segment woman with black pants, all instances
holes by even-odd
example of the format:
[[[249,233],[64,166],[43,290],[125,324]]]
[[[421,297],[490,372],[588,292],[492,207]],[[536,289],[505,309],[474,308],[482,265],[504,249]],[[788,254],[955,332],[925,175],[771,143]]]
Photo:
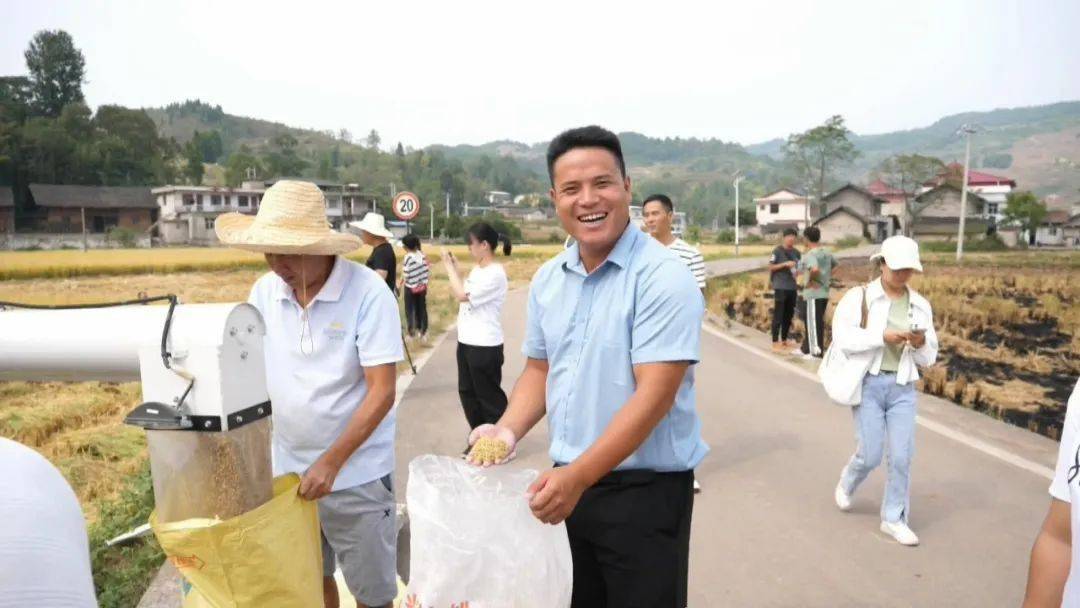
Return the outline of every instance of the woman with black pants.
[[[430,274],[427,261],[421,250],[420,239],[414,234],[408,234],[402,238],[402,243],[407,252],[403,261],[402,276],[400,288],[404,295],[404,304],[407,322],[407,333],[410,338],[417,337],[422,341],[426,340],[428,328],[428,318],[426,300]]]
[[[466,279],[462,280],[457,261],[453,254],[444,249],[442,257],[453,293],[460,304],[457,323],[458,339],[457,359],[458,365],[458,390],[464,412],[470,428],[497,422],[506,409],[507,397],[501,387],[502,367],[504,360],[501,314],[508,287],[507,275],[502,266],[494,261],[495,251],[502,240],[504,256],[511,253],[510,239],[500,235],[488,223],[480,222],[471,226],[467,232],[469,250],[476,263]]]

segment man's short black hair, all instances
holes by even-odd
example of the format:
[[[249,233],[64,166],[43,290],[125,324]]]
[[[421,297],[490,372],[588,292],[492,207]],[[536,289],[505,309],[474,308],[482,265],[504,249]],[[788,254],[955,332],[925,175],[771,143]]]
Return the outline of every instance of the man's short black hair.
[[[581,148],[602,148],[612,153],[616,159],[621,175],[626,176],[625,164],[620,141],[614,133],[601,127],[594,125],[567,130],[561,133],[551,141],[548,147],[546,158],[550,181],[554,186],[554,179],[553,168],[555,163],[561,156],[574,149]]]
[[[804,236],[809,242],[814,243],[819,243],[821,236],[820,229],[815,226],[809,226],[804,231]]]
[[[669,197],[663,194],[652,194],[645,199],[642,204],[643,209],[649,202],[660,202],[665,208],[668,213],[673,212],[673,203]]]
[[[783,237],[792,236],[798,236],[798,232],[796,229],[792,228],[785,228],[782,233]]]
[[[403,246],[407,249],[411,251],[418,251],[421,247],[421,243],[419,237],[416,235],[411,233],[406,235],[401,239]]]

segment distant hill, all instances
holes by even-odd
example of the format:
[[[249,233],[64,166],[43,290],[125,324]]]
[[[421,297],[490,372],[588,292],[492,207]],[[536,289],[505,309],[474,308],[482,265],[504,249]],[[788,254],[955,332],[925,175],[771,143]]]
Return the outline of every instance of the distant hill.
[[[1015,178],[1022,189],[1030,189],[1041,195],[1057,193],[1068,199],[1080,199],[1080,101],[1039,106],[957,114],[943,118],[926,127],[889,133],[854,136],[854,142],[861,153],[857,161],[837,175],[838,180],[868,181],[874,168],[886,157],[900,153],[917,153],[939,157],[946,162],[963,159],[963,141],[954,134],[961,124],[973,123],[982,127],[973,144],[973,167]],[[795,179],[782,161],[782,137],[748,147],[718,139],[656,138],[632,131],[620,134],[638,200],[651,192],[667,192],[697,223],[710,223],[715,217],[725,217],[733,201],[731,178],[737,168],[749,177],[742,185],[743,201],[781,186],[793,185]],[[319,158],[336,149],[345,159],[366,149],[329,132],[298,128],[263,120],[227,114],[219,107],[194,100],[146,110],[164,136],[186,143],[196,130],[221,132],[225,158],[243,144],[260,154],[278,134],[289,133],[298,140],[301,155],[310,160],[309,170],[314,171]],[[505,189],[514,184],[542,190],[546,187],[545,153],[548,142],[526,143],[499,139],[482,145],[431,145],[424,150],[464,164],[471,174],[481,175],[480,166],[491,166],[487,159],[513,159],[518,166],[511,180],[496,179],[497,169],[486,180],[491,188]],[[474,187],[468,198],[476,199],[481,186]]]
[[[972,167],[1006,175],[1017,180],[1019,188],[1032,190],[1041,195],[1058,193],[1070,198],[1079,198],[1077,191],[1080,186],[1080,100],[1047,105],[958,114],[945,117],[926,127],[889,133],[856,136],[853,140],[861,155],[848,173],[848,178],[861,179],[884,159],[894,154],[917,153],[938,157],[947,162],[964,159],[963,139],[956,136],[957,129],[964,124],[976,124],[980,129],[973,139]],[[779,138],[746,147],[749,152],[777,159],[782,158],[783,139]]]
[[[354,144],[340,140],[334,133],[294,127],[254,118],[232,115],[224,112],[221,107],[196,100],[189,100],[182,103],[175,103],[162,108],[144,108],[145,113],[154,121],[163,137],[172,138],[182,144],[190,140],[196,130],[200,132],[218,131],[222,137],[225,158],[245,144],[258,154],[268,148],[272,139],[281,134],[290,134],[298,140],[301,155],[316,159],[320,153],[335,146],[357,148]]]

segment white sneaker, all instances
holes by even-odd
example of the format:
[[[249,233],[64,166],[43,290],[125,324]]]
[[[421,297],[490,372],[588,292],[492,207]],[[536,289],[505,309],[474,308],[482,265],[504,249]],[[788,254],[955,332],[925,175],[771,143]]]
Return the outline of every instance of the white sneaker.
[[[693,483],[693,491],[695,494],[701,492],[701,486],[699,482],[695,479]]]
[[[834,496],[837,507],[842,511],[847,512],[852,508],[851,497],[842,489],[842,484],[838,483],[834,492]]]
[[[899,543],[906,546],[917,546],[919,543],[919,539],[915,533],[909,528],[907,524],[901,521],[893,523],[883,521],[880,527],[881,531],[891,536]]]

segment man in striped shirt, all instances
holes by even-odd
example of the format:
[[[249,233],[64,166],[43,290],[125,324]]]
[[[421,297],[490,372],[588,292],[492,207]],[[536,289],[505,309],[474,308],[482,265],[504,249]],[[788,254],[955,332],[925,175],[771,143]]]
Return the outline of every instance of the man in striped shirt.
[[[655,238],[679,256],[692,273],[697,284],[703,295],[706,287],[706,276],[704,260],[700,251],[674,235],[672,229],[674,214],[673,204],[670,198],[663,194],[653,194],[646,198],[643,204],[642,211],[645,229]],[[701,484],[695,479],[693,483],[693,489],[696,494],[701,491]]]
[[[674,235],[672,231],[674,212],[672,200],[667,196],[662,194],[654,194],[646,198],[643,204],[643,217],[646,230],[655,238],[678,255],[691,271],[700,289],[704,292],[706,285],[706,276],[704,260],[700,251]]]

